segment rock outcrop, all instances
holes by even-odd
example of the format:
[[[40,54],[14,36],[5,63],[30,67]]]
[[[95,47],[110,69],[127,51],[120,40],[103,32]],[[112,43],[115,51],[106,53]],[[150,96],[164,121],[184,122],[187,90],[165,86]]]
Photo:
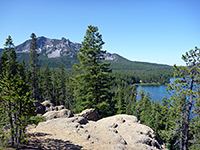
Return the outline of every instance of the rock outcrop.
[[[45,139],[58,139],[64,141],[69,141],[76,145],[79,145],[81,148],[89,150],[121,150],[152,150],[165,149],[164,145],[158,141],[152,129],[144,125],[140,124],[138,120],[135,116],[125,115],[117,115],[109,117],[96,121],[88,121],[85,117],[76,115],[75,117],[67,118],[58,118],[46,121],[41,123],[35,128],[29,129],[28,132],[36,135],[41,132],[43,136],[36,137],[40,139],[40,140]],[[56,149],[59,147],[52,147],[49,145],[50,149]],[[41,142],[41,147],[43,145]]]
[[[127,115],[117,115],[105,118],[98,120],[99,118],[97,113],[94,108],[84,110],[79,114],[71,114],[73,113],[62,105],[58,106],[54,106],[50,101],[45,101],[42,103],[35,103],[35,106],[38,113],[43,114],[47,121],[40,123],[37,127],[33,127],[28,129],[28,133],[34,134],[38,139],[39,142],[43,139],[53,139],[50,141],[57,139],[64,141],[71,141],[73,144],[78,145],[84,149],[99,150],[105,150],[109,149],[118,150],[152,150],[165,149],[162,143],[158,141],[152,129],[144,125],[140,124],[138,120],[135,116]],[[56,143],[53,147],[51,145],[49,149],[59,149],[59,147],[55,147]],[[44,135],[43,137],[39,136],[38,138],[37,135]],[[41,142],[41,146],[45,145]],[[46,144],[49,145],[49,143]]]
[[[38,114],[42,114],[43,116],[46,120],[50,120],[58,118],[69,118],[74,116],[75,115],[71,112],[70,110],[66,109],[64,105],[56,106],[52,105],[54,104],[47,100],[41,103],[38,102],[34,103],[34,105],[36,108],[36,113]],[[75,116],[77,117],[82,117],[86,119],[87,120],[93,121],[97,121],[99,118],[97,113],[95,109],[91,108],[83,111],[79,114],[76,114]]]
[[[43,117],[47,120],[49,120],[57,118],[69,118],[74,116],[71,111],[65,108],[66,107],[62,105],[58,106],[54,106],[52,102],[51,104],[51,102],[47,100],[41,103],[41,104],[37,102],[35,105],[36,107],[36,112],[39,114],[43,114]],[[43,109],[43,111],[38,111],[38,110],[41,106]],[[40,113],[40,112],[44,112],[45,113]]]

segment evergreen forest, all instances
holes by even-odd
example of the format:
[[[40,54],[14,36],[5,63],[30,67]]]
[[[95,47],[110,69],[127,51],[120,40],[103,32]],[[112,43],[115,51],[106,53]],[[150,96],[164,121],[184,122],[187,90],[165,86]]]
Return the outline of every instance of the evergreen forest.
[[[15,47],[10,35],[6,40],[5,46],[0,58],[0,142],[0,146],[11,147],[18,149],[26,142],[25,129],[30,124],[36,124],[44,119],[36,115],[34,104],[45,100],[49,100],[55,105],[63,105],[74,113],[78,113],[87,108],[95,108],[100,118],[118,114],[126,114],[136,116],[142,124],[146,125],[153,129],[158,139],[164,142],[167,149],[172,150],[200,150],[200,91],[199,87],[200,81],[200,49],[196,47],[181,56],[186,66],[178,66],[174,65],[172,72],[164,68],[160,68],[156,65],[145,64],[146,68],[142,69],[131,66],[129,61],[122,64],[118,62],[105,61],[103,55],[107,52],[102,49],[104,42],[101,35],[98,30],[98,27],[89,25],[86,31],[80,50],[77,57],[79,61],[74,63],[73,68],[68,68],[62,64],[58,67],[53,67],[47,63],[42,66],[39,60],[40,56],[37,52],[36,36],[33,32],[30,37],[31,39],[31,45],[28,60],[19,60],[15,51]],[[167,84],[170,98],[164,97],[161,102],[151,99],[148,92],[146,94],[142,89],[138,94],[135,87],[139,84]],[[177,78],[173,83],[168,83],[171,77]],[[136,95],[140,95],[140,99],[136,101]]]

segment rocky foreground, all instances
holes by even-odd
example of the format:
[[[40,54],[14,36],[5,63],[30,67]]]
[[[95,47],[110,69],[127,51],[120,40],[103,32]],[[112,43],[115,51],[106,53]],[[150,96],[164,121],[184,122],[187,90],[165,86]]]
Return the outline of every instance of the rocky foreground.
[[[80,114],[76,115],[70,115],[66,114],[69,118],[63,116],[59,116],[59,111],[63,112],[65,110],[64,108],[61,110],[55,110],[46,112],[43,116],[47,117],[47,121],[39,123],[37,127],[30,126],[27,130],[27,134],[31,135],[30,140],[34,146],[37,145],[41,149],[47,149],[51,150],[56,149],[67,149],[65,150],[73,149],[77,150],[81,149],[88,150],[134,150],[152,150],[165,149],[164,145],[158,141],[152,129],[146,126],[139,123],[138,119],[134,116],[122,114],[109,117],[101,119],[97,121],[91,121],[91,115],[95,118],[93,109],[87,110]],[[50,114],[49,116],[46,114]]]

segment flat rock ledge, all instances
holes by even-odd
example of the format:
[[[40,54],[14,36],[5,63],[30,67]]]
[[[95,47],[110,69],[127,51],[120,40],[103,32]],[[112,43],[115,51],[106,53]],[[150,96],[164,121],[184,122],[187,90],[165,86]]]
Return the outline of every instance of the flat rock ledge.
[[[39,143],[41,149],[65,149],[70,150],[68,149],[97,150],[158,150],[160,149],[165,150],[165,146],[160,142],[157,139],[155,135],[153,130],[147,126],[140,124],[138,120],[135,116],[120,114],[122,115],[117,115],[109,117],[96,121],[88,121],[85,117],[79,116],[68,118],[58,118],[39,123],[37,127],[29,126],[27,129],[27,133],[30,135],[35,135],[30,138],[36,139]]]

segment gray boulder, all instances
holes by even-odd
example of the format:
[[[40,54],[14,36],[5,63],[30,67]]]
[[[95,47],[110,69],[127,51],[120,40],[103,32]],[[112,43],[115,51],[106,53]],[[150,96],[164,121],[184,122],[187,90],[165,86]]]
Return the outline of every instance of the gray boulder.
[[[55,111],[50,111],[46,112],[43,116],[46,120],[49,120],[57,118],[68,118],[73,117],[73,115],[71,111],[67,109],[61,109],[63,110]]]
[[[57,118],[69,118],[74,116],[70,110],[66,109],[62,109],[59,111],[59,115],[58,113],[59,117]]]
[[[43,116],[46,120],[50,120],[58,118],[58,115],[59,111],[50,111],[46,112]]]
[[[55,110],[53,103],[52,104],[49,100],[45,100],[45,101],[41,103],[45,108],[45,112],[51,111]]]
[[[97,113],[95,109],[93,108],[88,109],[84,110],[79,114],[76,115],[79,116],[83,117],[88,120],[93,121],[97,121],[99,118]]]

